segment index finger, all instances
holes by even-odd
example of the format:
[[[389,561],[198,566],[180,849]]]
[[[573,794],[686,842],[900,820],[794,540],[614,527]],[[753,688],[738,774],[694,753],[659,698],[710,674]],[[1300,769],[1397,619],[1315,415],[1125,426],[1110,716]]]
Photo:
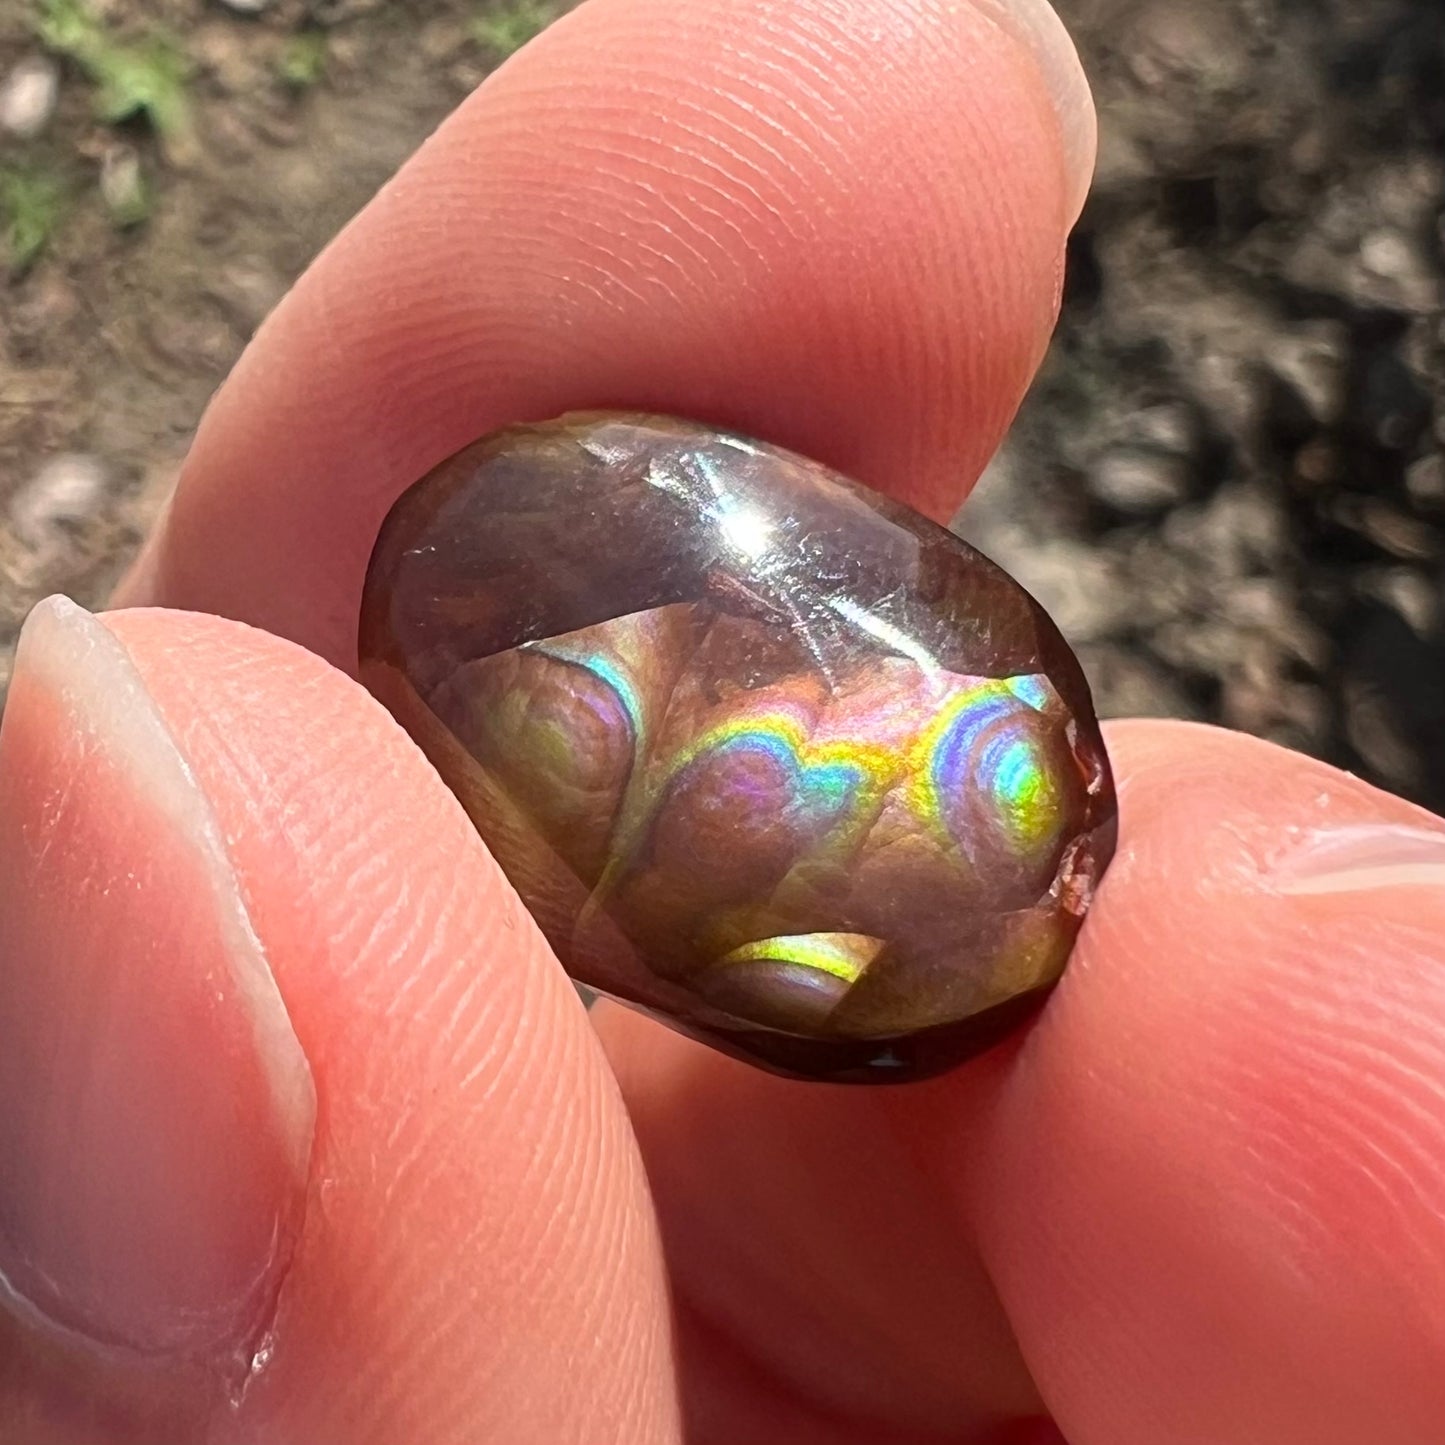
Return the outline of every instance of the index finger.
[[[940,517],[951,513],[999,440],[1043,351],[1055,316],[1064,244],[1092,164],[1093,120],[1079,63],[1046,0],[590,0],[490,78],[327,251],[263,328],[205,418],[167,519],[121,599],[225,614],[297,640],[345,668],[354,664],[356,614],[365,565],[381,519],[399,492],[451,452],[497,426],[581,407],[632,406],[732,425],[827,461]]]

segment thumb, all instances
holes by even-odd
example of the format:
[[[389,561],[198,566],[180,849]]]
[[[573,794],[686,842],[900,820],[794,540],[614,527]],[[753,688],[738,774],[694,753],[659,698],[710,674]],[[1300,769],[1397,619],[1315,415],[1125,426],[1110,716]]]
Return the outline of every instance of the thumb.
[[[313,1442],[612,1439],[659,1443],[677,1438],[662,1274],[645,1184],[618,1095],[575,996],[454,802],[403,735],[354,684],[297,647],[215,618],[151,611],[94,618],[58,598],[37,608],[24,633],[0,741],[0,1299],[0,1409],[14,1443],[298,1439]]]

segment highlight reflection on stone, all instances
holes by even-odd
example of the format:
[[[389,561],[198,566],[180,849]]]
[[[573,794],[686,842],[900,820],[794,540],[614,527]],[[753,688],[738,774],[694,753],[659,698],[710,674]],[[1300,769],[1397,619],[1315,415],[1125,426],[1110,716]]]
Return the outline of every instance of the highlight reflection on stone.
[[[492,436],[458,454],[405,494],[387,518],[369,570],[361,631],[363,677],[430,755],[573,977],[729,1051],[778,1070],[833,1079],[913,1078],[941,1070],[993,1042],[1031,1011],[1058,978],[1115,840],[1115,800],[1107,761],[1081,670],[1050,620],[1015,582],[948,531],[793,453],[670,419],[624,414],[581,414]]]

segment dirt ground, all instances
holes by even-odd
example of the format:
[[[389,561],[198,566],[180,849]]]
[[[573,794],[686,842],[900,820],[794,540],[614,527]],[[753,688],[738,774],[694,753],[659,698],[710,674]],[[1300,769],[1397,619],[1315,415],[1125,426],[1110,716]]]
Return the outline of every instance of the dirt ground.
[[[1061,336],[1015,431],[959,525],[1042,597],[1082,652],[1105,714],[1155,713],[1213,720],[1292,744],[1445,810],[1445,247],[1445,26],[1437,0],[1060,0],[1099,93],[1103,131],[1098,185],[1075,240]],[[164,0],[0,0],[0,516],[0,660],[32,601],[56,589],[100,605],[165,496],[205,402],[259,321],[312,256],[488,69],[547,18],[537,0]]]

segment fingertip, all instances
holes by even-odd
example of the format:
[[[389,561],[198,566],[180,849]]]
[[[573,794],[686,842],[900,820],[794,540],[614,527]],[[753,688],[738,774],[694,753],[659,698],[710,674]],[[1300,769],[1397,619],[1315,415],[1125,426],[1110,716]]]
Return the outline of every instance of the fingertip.
[[[215,1439],[299,1438],[320,1445],[490,1437],[526,1442],[601,1435],[662,1445],[677,1438],[665,1291],[646,1186],[616,1089],[575,995],[453,799],[402,732],[357,685],[296,646],[216,618],[150,611],[113,614],[89,624],[121,658],[182,761],[185,785],[209,807],[229,872],[316,1084],[317,1124],[294,1241],[259,1340],[213,1406]],[[159,1067],[143,1042],[178,1008],[176,980],[200,965],[194,991],[224,1001],[231,993],[199,952],[196,912],[153,902],[124,915],[120,944],[103,933],[113,916],[81,889],[72,900],[41,896],[29,931],[94,935],[91,953],[123,962],[137,950],[148,968],[127,1007],[138,1056]],[[236,1100],[234,1050],[212,1032],[185,1035],[187,1068],[169,1091],[113,1090],[136,1127],[110,1151],[128,1168],[155,1153],[166,1099],[192,1132],[211,1126],[192,1154],[244,1179],[257,1134]],[[25,1441],[59,1438],[80,1397],[107,1400],[130,1376],[92,1383],[68,1364],[46,1368],[27,1357],[0,1379],[0,1412],[39,1423]],[[125,1228],[172,1248],[161,1277],[196,1287],[183,1246],[214,1212],[259,1218],[245,1189],[173,1195],[164,1208],[131,1219],[134,1190],[114,1188]],[[144,876],[165,852],[97,787],[92,748],[67,793],[88,817],[101,807],[92,851]],[[147,1438],[184,1438],[174,1420],[198,1408],[197,1382],[186,1377]],[[53,1135],[53,1158],[90,1180],[96,1156],[63,1130]],[[163,1293],[119,1228],[105,1243],[144,1284],[127,1298]],[[98,989],[92,1012],[115,1038],[116,990]],[[8,983],[0,976],[0,1022],[7,1042],[27,1037],[5,1010]],[[62,778],[43,768],[31,790],[43,806]],[[196,1107],[214,1092],[232,1106],[218,1121]],[[16,1217],[0,1197],[0,1243]],[[9,1078],[13,1054],[0,1053],[0,1083]],[[79,1438],[130,1438],[98,1427]],[[80,1096],[61,1079],[63,1108]],[[0,793],[16,780],[4,764]]]
[[[1440,822],[1331,768],[1257,741],[1194,726],[1140,722],[1110,728],[1109,741],[1121,787],[1121,844],[1063,983],[1005,1076],[975,1158],[959,1162],[956,1178],[972,1203],[986,1257],[1043,1394],[1073,1444],[1269,1439],[1283,1445],[1348,1445],[1366,1437],[1426,1445],[1444,1414],[1445,1176],[1435,1163],[1445,1148],[1445,949],[1445,888],[1292,897],[1278,886],[1280,861],[1334,830],[1403,825],[1442,836]]]
[[[984,13],[993,17],[1026,46],[1040,68],[1053,104],[1061,135],[1066,223],[1070,229],[1080,216],[1094,172],[1097,146],[1097,116],[1091,89],[1076,47],[1051,0],[972,0]]]
[[[126,585],[124,597],[246,618],[352,668],[356,609],[366,562],[382,517],[400,491],[461,446],[501,425],[582,407],[617,406],[693,415],[797,448],[942,518],[951,515],[1001,437],[1041,356],[1056,315],[1064,240],[1079,181],[1063,146],[1088,148],[1087,123],[1060,120],[1060,85],[1074,113],[1086,106],[1076,84],[1048,83],[1058,29],[940,0],[817,0],[779,5],[760,0],[592,0],[519,54],[464,105],[322,257],[271,318],[205,417],[148,576]]]
[[[0,1273],[4,1297],[24,1320],[101,1356],[117,1350],[164,1370],[201,1364],[221,1380],[244,1367],[265,1332],[292,1249],[314,1132],[316,1100],[313,1078],[260,944],[212,809],[125,651],[95,618],[61,597],[35,608],[23,631],[0,741],[0,877],[7,903],[0,915],[0,1148]]]

